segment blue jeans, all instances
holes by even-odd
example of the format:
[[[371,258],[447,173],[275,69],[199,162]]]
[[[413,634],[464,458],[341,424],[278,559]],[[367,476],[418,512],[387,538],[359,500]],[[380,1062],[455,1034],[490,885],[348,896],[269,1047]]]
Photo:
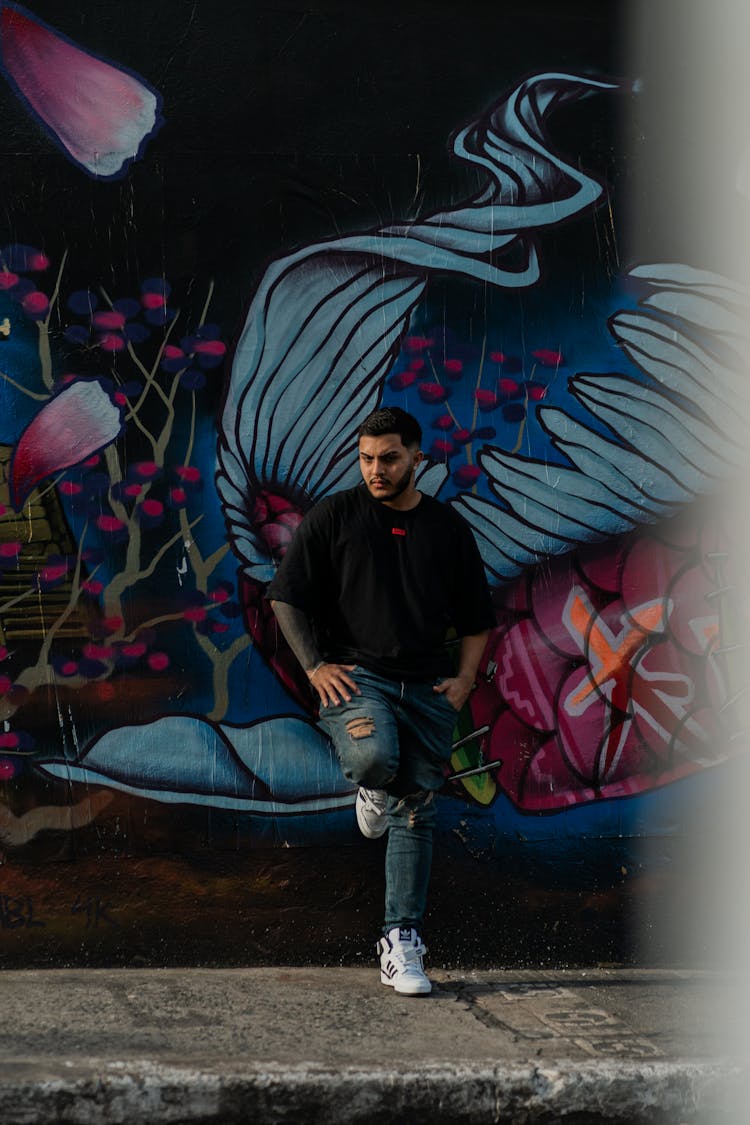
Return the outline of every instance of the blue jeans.
[[[397,682],[357,666],[351,674],[361,693],[340,704],[321,709],[320,723],[332,741],[345,776],[358,786],[387,791],[388,836],[385,865],[385,933],[395,926],[422,928],[432,859],[432,841],[435,818],[435,795],[444,783],[444,765],[449,759],[457,713],[444,695],[433,692],[434,682]]]

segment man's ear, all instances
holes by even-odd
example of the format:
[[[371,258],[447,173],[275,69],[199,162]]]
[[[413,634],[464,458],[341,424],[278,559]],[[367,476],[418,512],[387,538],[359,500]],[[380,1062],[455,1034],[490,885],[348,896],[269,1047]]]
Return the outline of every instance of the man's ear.
[[[419,448],[414,455],[414,464],[415,466],[422,462],[425,456],[424,452]]]

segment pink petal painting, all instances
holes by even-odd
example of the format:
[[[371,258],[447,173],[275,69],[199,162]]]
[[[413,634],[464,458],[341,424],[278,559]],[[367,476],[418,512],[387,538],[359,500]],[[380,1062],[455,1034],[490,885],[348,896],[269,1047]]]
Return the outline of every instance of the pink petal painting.
[[[114,179],[124,174],[128,164],[139,156],[146,142],[162,124],[159,95],[136,74],[90,54],[16,4],[0,2],[0,70],[23,103],[41,122],[71,160],[91,176],[100,179]]]
[[[11,504],[18,512],[35,486],[45,478],[81,462],[117,437],[122,427],[122,415],[102,386],[97,381],[78,381],[68,386],[43,407],[23,432],[14,450],[11,463],[9,484]]]

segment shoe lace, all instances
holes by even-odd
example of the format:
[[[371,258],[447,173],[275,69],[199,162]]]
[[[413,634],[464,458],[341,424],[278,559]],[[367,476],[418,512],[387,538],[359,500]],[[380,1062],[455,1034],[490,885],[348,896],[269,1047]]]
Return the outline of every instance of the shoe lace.
[[[362,796],[362,800],[365,810],[373,813],[380,814],[384,812],[386,803],[384,798],[376,791],[361,789]]]
[[[422,957],[426,951],[426,948],[420,940],[417,944],[399,942],[395,943],[391,952],[391,957],[405,969],[415,968],[422,973],[423,969]]]

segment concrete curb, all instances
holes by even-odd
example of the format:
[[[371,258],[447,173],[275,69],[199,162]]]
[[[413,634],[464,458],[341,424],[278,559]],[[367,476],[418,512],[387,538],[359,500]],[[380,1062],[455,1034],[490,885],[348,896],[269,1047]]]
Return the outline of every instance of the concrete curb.
[[[431,1064],[401,1069],[374,1067],[334,1069],[316,1063],[289,1066],[270,1063],[243,1068],[197,1069],[134,1059],[126,1063],[88,1059],[84,1065],[68,1063],[70,1078],[40,1076],[38,1062],[27,1082],[16,1072],[16,1080],[0,1084],[0,1120],[5,1125],[39,1125],[40,1121],[63,1125],[232,1125],[250,1122],[266,1125],[292,1121],[300,1125],[371,1125],[408,1120],[409,1125],[444,1125],[499,1122],[509,1125],[603,1122],[625,1125],[681,1125],[730,1121],[728,1105],[737,1104],[743,1077],[740,1066],[685,1060],[662,1062],[557,1062],[554,1066],[519,1065],[507,1066]]]

